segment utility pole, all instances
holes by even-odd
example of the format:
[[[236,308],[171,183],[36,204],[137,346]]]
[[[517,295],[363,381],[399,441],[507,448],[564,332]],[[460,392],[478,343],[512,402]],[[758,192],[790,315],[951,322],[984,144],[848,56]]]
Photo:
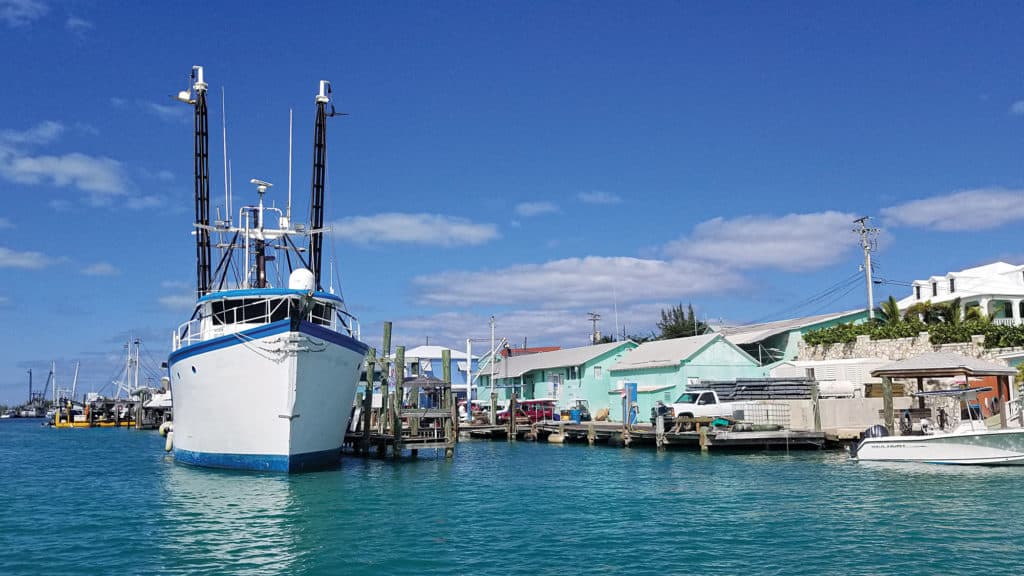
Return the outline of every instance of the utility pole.
[[[596,326],[598,321],[602,317],[598,314],[593,312],[588,312],[589,321],[593,322],[592,323],[592,333],[591,338],[592,344],[597,344],[600,337]]]
[[[870,217],[866,216],[858,219],[854,220],[854,224],[859,224],[859,228],[855,228],[852,230],[860,235],[860,241],[864,256],[864,262],[863,267],[865,274],[867,292],[868,310],[869,319],[874,319],[873,292],[873,288],[871,258],[871,251],[875,247],[877,235],[880,231],[878,228],[867,227]]]

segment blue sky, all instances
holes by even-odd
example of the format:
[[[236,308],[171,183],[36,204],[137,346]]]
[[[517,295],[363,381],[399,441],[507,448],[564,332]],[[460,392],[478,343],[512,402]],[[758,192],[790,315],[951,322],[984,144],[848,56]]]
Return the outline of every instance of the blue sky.
[[[496,315],[496,333],[520,345],[585,345],[591,312],[602,314],[602,332],[650,333],[662,308],[691,301],[700,316],[735,324],[857,308],[865,303],[863,283],[853,279],[862,260],[851,220],[867,214],[880,229],[875,274],[901,283],[995,260],[1023,263],[1024,186],[1024,7],[1014,3],[967,3],[445,2],[253,3],[204,2],[197,12],[180,3],[0,0],[0,69],[5,80],[0,128],[0,315],[7,329],[0,342],[0,403],[24,400],[29,367],[41,384],[52,360],[66,386],[75,361],[82,361],[79,390],[103,389],[117,373],[128,334],[140,336],[151,375],[168,350],[171,330],[188,318],[193,284],[191,109],[168,97],[185,87],[192,64],[204,65],[211,92],[211,164],[213,209],[224,203],[220,95],[224,89],[235,206],[252,200],[250,177],[271,181],[280,205],[287,189],[288,110],[295,110],[294,186],[297,214],[307,214],[315,91],[321,78],[333,81],[335,107],[351,115],[330,120],[327,219],[335,228],[328,242],[350,310],[360,317],[366,341],[377,346],[383,320],[395,322],[395,343],[464,346],[465,339],[489,337],[488,316]],[[907,295],[908,287],[878,285],[876,298]],[[838,284],[841,289],[806,306],[813,297]]]

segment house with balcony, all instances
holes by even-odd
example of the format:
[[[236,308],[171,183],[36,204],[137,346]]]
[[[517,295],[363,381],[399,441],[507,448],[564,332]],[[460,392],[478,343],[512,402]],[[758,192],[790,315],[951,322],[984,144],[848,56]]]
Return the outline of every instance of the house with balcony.
[[[962,313],[966,313],[968,308],[979,307],[994,323],[1008,325],[1021,325],[1024,321],[1024,265],[1014,265],[1003,262],[997,262],[912,282],[910,295],[898,301],[899,309],[904,310],[915,304],[929,301],[933,304],[949,302],[959,298]]]
[[[522,355],[498,355],[492,369],[485,367],[478,381],[477,392],[479,398],[488,398],[491,381],[500,403],[507,401],[514,392],[519,399],[551,398],[557,400],[559,409],[570,407],[577,400],[587,400],[592,414],[608,405],[608,392],[613,386],[613,381],[609,374],[609,369],[638,346],[634,341],[615,342]]]

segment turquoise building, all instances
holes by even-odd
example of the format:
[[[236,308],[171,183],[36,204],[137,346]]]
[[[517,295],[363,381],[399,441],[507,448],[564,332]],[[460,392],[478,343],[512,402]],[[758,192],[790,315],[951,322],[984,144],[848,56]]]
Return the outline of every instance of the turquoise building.
[[[521,399],[550,398],[556,400],[559,409],[571,407],[577,400],[586,400],[592,414],[608,405],[609,391],[614,385],[608,370],[638,346],[634,341],[625,341],[506,357],[499,356],[492,369],[486,368],[478,381],[477,390],[478,397],[482,399],[488,398],[491,377],[500,402],[505,403],[513,392]]]
[[[611,419],[621,421],[623,417],[622,389],[626,382],[637,383],[637,400],[639,420],[647,420],[652,408],[658,400],[668,404],[688,389],[699,388],[701,380],[730,380],[740,378],[758,378],[766,376],[766,370],[753,357],[719,333],[712,333],[698,336],[647,342],[642,344],[609,368],[613,383],[606,393]]]
[[[764,323],[733,327],[723,327],[718,330],[731,342],[744,350],[761,365],[770,367],[782,362],[796,359],[803,335],[812,330],[827,328],[844,323],[853,323],[858,324],[868,321],[867,309],[854,310]]]

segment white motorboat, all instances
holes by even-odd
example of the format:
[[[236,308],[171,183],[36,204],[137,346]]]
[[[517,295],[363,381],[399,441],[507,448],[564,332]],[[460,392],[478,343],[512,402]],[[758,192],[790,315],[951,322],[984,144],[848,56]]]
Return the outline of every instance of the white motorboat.
[[[168,366],[173,405],[173,452],[176,461],[203,466],[293,472],[338,464],[363,359],[369,347],[358,340],[358,323],[347,311],[342,298],[322,288],[320,280],[324,187],[326,172],[326,111],[330,84],[322,80],[318,97],[310,225],[303,227],[292,225],[290,195],[286,210],[263,203],[271,183],[255,180],[259,202],[239,209],[235,226],[228,219],[210,224],[206,143],[206,85],[201,67],[193,68],[193,94],[185,90],[178,98],[196,107],[196,189],[197,301],[192,318],[175,332]],[[221,263],[210,273],[210,235],[220,237]],[[246,271],[235,286],[224,288],[229,270]],[[308,246],[298,247],[295,238],[308,239]]]
[[[930,429],[920,435],[865,437],[853,452],[852,457],[860,461],[911,462],[968,465],[1024,465],[1024,428],[988,429],[981,417],[979,409],[971,404],[977,400],[977,393],[991,391],[988,387],[944,390],[921,392],[914,395],[926,397],[951,397],[966,400],[968,417],[949,431]]]

